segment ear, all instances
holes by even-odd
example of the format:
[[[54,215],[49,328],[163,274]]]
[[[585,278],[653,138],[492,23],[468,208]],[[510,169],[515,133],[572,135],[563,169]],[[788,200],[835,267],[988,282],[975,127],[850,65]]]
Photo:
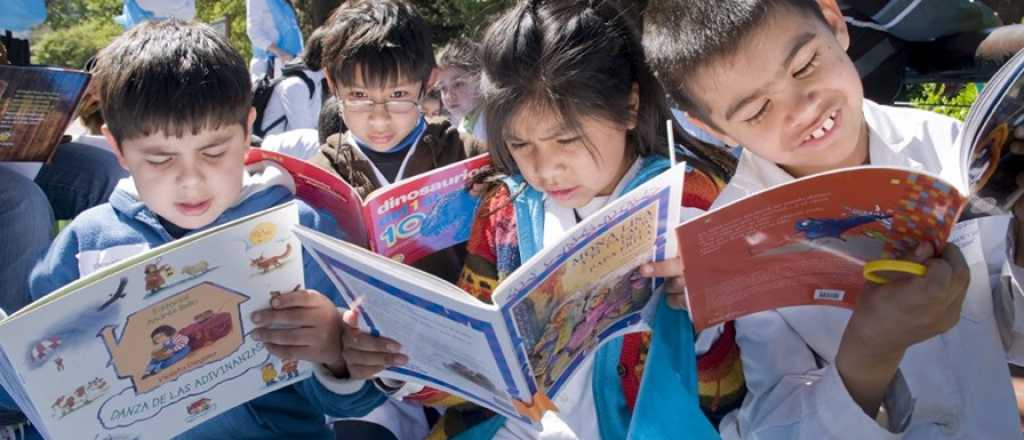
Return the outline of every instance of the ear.
[[[246,145],[252,146],[252,139],[254,123],[257,116],[257,112],[255,107],[251,107],[247,118]]]
[[[689,120],[689,121],[702,130],[710,134],[717,139],[728,145],[732,146],[739,145],[737,141],[720,131],[712,127],[711,125],[700,119],[693,117],[687,113],[684,113]]]
[[[630,130],[636,128],[637,124],[639,108],[639,84],[633,81],[629,98],[628,108],[629,114],[629,120],[627,126]]]
[[[334,82],[328,69],[323,69],[323,71],[326,81],[328,88],[332,96],[338,97],[338,94],[336,92],[336,87],[334,86]]]
[[[434,87],[438,80],[441,71],[436,67],[431,70],[431,71],[427,79],[424,83],[420,92],[421,97],[425,97],[428,93],[430,89]]]
[[[101,125],[101,132],[114,154],[119,164],[123,169],[128,170],[127,163],[123,155],[122,146],[118,143],[106,124]]]
[[[826,22],[840,44],[844,51],[849,49],[850,43],[850,39],[846,23],[840,7],[835,0],[816,0],[824,17]]]

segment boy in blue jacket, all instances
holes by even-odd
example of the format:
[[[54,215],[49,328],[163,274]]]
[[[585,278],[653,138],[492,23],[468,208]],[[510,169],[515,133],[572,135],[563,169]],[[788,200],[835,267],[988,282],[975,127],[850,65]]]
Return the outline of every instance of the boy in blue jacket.
[[[103,115],[107,122],[102,131],[130,176],[120,182],[108,203],[84,212],[61,233],[28,279],[34,300],[105,265],[174,240],[292,200],[295,185],[288,174],[271,163],[243,164],[255,114],[251,107],[251,84],[244,59],[208,26],[171,21],[142,24],[125,33],[99,54],[96,72]],[[385,395],[369,382],[350,380],[341,349],[342,320],[337,306],[341,297],[311,257],[304,255],[306,289],[281,295],[272,300],[272,308],[254,313],[253,320],[260,328],[252,334],[279,358],[308,360],[318,365],[314,377],[268,394],[230,410],[181,435],[185,438],[285,438],[334,439],[334,435],[325,422],[325,416],[354,417],[366,414],[385,400]],[[300,224],[338,236],[335,220],[299,202]]]

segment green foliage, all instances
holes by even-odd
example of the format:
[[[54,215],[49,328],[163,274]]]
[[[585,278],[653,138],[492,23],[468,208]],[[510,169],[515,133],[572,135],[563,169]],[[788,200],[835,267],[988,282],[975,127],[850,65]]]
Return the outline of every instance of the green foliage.
[[[946,84],[927,83],[920,85],[919,89],[911,93],[911,103],[915,107],[947,115],[960,120],[964,120],[970,107],[978,97],[978,87],[972,83],[966,84],[950,97]]]
[[[104,47],[123,31],[122,27],[114,21],[112,17],[103,18],[97,17],[91,17],[73,26],[44,34],[32,47],[33,63],[44,64],[76,68],[82,68],[86,61]]]
[[[246,11],[245,2],[241,0],[196,0],[197,19],[208,23],[223,17],[227,18],[229,32],[228,36],[231,43],[242,55],[247,61],[251,55],[251,44],[246,33]]]
[[[417,9],[433,27],[434,34],[433,43],[438,48],[459,35],[478,36],[491,22],[495,16],[515,4],[515,0],[411,0]]]

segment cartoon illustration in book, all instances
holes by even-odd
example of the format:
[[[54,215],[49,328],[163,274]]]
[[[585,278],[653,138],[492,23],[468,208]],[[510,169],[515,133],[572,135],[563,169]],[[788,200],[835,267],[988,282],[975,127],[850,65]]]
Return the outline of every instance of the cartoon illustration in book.
[[[860,226],[891,218],[893,216],[886,214],[866,214],[864,215],[856,215],[839,218],[805,218],[797,221],[794,226],[797,233],[802,234],[805,239],[810,240],[814,240],[826,238],[833,238],[846,241],[842,235]]]
[[[143,376],[145,378],[171,366],[183,359],[191,352],[188,337],[180,333],[173,327],[169,325],[160,325],[151,332],[151,337],[153,345],[157,347],[151,354],[151,359]]]
[[[461,190],[444,195],[439,202],[435,204],[421,226],[421,234],[428,237],[433,237],[448,233],[453,233],[457,241],[462,241],[468,239],[474,216],[467,214],[474,212],[479,202],[479,198],[473,196],[466,190]]]
[[[116,291],[110,295],[108,299],[101,305],[100,305],[98,310],[102,311],[103,310],[110,306],[115,302],[126,297],[125,289],[127,285],[128,281],[127,277],[120,278],[118,287]]]
[[[484,375],[466,366],[458,361],[444,362],[444,366],[461,377],[487,390],[493,394],[501,394],[493,383]]]
[[[108,325],[102,328],[96,336],[101,338],[110,355],[118,378],[131,378],[137,393],[144,393],[201,366],[221,360],[237,350],[242,344],[240,307],[249,297],[209,282],[205,282],[155,303],[128,316],[119,337],[115,337],[116,326]]]
[[[188,404],[186,408],[186,411],[188,415],[185,420],[190,423],[200,418],[208,412],[216,408],[216,406],[211,399],[204,397]]]
[[[58,372],[60,372],[64,370],[64,363],[63,358],[59,357],[61,356],[56,356],[54,359],[54,363]]]
[[[865,261],[876,258],[881,254],[885,245],[885,237],[892,228],[893,213],[852,208],[846,207],[844,213],[833,217],[803,217],[794,222],[793,235],[787,235],[772,241],[762,239],[756,240],[748,240],[748,252],[753,256],[763,257],[819,251],[824,251],[837,254],[848,255],[858,260]]]
[[[291,244],[289,242],[281,254],[276,255],[269,257],[264,257],[262,253],[258,258],[252,259],[250,265],[254,268],[260,271],[261,274],[265,274],[274,269],[282,267],[286,258],[291,254],[292,248]]]
[[[71,393],[59,396],[51,406],[51,417],[56,418],[65,416],[98,399],[104,395],[109,390],[109,386],[104,379],[97,377],[88,382],[87,384],[76,387]]]
[[[977,196],[971,199],[966,218],[970,218],[974,215],[997,215],[1010,212],[1015,203],[1024,195],[1024,180],[1018,171],[1024,168],[1024,146],[1016,142],[1013,133],[1024,126],[1024,108],[1021,108],[991,131],[984,140],[982,146],[975,150],[973,160],[969,169],[969,176],[972,190]]]
[[[173,268],[168,265],[160,265],[160,259],[158,258],[156,262],[148,264],[144,269],[145,279],[145,289],[149,294],[153,294],[163,288],[167,281],[167,278],[173,276],[174,272]]]
[[[214,267],[210,267],[209,263],[205,260],[202,260],[196,263],[182,268],[182,273],[189,276],[191,278],[196,278],[205,274],[216,268]]]
[[[270,386],[276,383],[278,379],[278,374],[276,368],[272,362],[268,362],[264,364],[261,371],[262,375],[262,379],[265,385],[266,386]]]
[[[38,341],[32,348],[30,353],[32,361],[38,365],[44,363],[49,360],[51,356],[55,355],[62,342],[61,338],[56,336],[50,336]]]
[[[289,359],[282,362],[279,380],[288,380],[299,376],[298,367],[299,361],[294,359]]]

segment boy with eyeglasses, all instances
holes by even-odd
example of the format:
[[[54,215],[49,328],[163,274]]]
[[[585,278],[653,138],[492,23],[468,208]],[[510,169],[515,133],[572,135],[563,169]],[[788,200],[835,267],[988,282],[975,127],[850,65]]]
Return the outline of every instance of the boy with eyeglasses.
[[[442,119],[427,121],[420,104],[435,79],[435,65],[429,24],[408,4],[399,0],[371,0],[344,4],[330,18],[324,41],[323,67],[330,90],[337,98],[346,132],[330,136],[312,161],[318,165],[336,173],[354,187],[364,197],[377,188],[462,160],[474,154],[482,153],[485,149],[470,137],[463,137],[454,126]],[[416,262],[416,267],[453,282],[457,279],[462,263],[463,249],[459,247],[440,251]]]

